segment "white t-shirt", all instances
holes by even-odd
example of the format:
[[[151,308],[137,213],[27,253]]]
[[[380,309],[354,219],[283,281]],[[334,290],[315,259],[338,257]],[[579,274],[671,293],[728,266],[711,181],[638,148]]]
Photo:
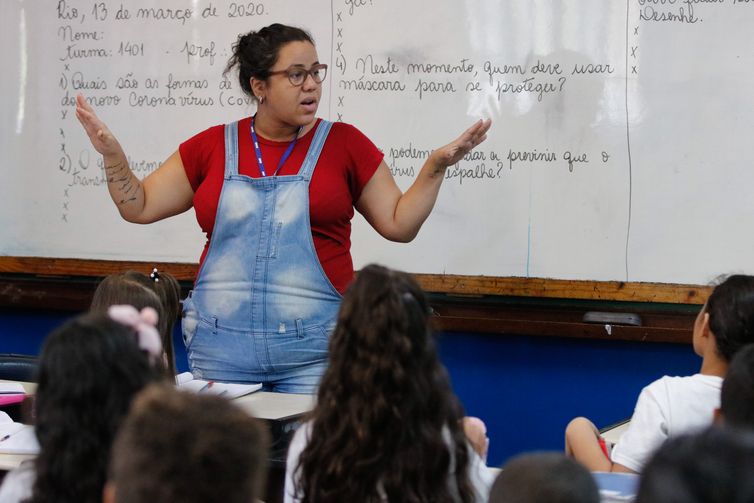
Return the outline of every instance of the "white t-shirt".
[[[4,478],[0,487],[0,502],[5,503],[18,503],[31,497],[32,493],[32,489],[36,478],[33,460],[28,460],[23,462],[20,466],[8,472]]]
[[[289,446],[286,464],[284,503],[299,503],[300,499],[295,498],[295,484],[293,476],[295,470],[298,465],[299,457],[309,441],[311,430],[311,422],[307,422],[297,430]],[[469,457],[468,472],[471,485],[475,495],[475,503],[487,503],[490,489],[497,473],[494,469],[487,467],[479,455],[469,446]],[[443,431],[446,442],[450,446],[450,439],[449,430]],[[451,473],[454,471],[451,465]]]
[[[611,456],[613,462],[621,464],[634,471],[640,472],[651,455],[666,439],[707,426],[712,423],[714,409],[719,408],[722,377],[696,374],[688,377],[673,377],[665,376],[645,387],[639,397],[629,426],[613,449]]]

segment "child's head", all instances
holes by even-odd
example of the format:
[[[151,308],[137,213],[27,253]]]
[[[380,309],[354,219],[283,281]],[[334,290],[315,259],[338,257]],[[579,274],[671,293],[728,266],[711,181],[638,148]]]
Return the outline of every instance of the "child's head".
[[[458,412],[455,400],[446,398],[452,395],[447,374],[438,357],[430,324],[431,309],[421,288],[410,275],[377,265],[368,265],[362,269],[345,294],[336,325],[330,341],[330,362],[320,388],[320,396],[335,393],[348,397],[350,402],[363,401],[362,407],[385,407],[384,414],[392,410],[403,412],[402,424],[415,418],[427,416],[425,405],[432,404],[432,421],[443,423]]]
[[[263,496],[262,492],[269,440],[265,426],[222,397],[184,393],[165,385],[155,385],[148,388],[137,397],[114,442],[106,501],[112,503],[162,502],[167,503],[201,503],[214,501],[228,503],[249,503]]]
[[[447,478],[451,468],[451,455],[455,458],[456,482],[464,501],[469,501],[471,490],[466,471],[469,460],[469,450],[459,421],[464,414],[451,389],[448,376],[437,355],[429,323],[431,310],[422,290],[411,276],[376,265],[363,267],[345,294],[330,344],[330,363],[320,383],[317,406],[312,414],[313,421],[311,440],[300,457],[301,491],[314,500],[326,493],[339,501],[361,501],[373,499],[377,486],[383,487],[388,500],[405,500],[407,495],[443,502],[448,496]]]
[[[131,305],[140,310],[146,307],[153,307],[158,312],[158,329],[162,338],[162,342],[167,362],[166,369],[169,375],[174,376],[176,372],[172,337],[173,329],[180,307],[180,287],[176,279],[168,273],[160,273],[155,270],[149,276],[135,271],[129,271],[108,276],[102,280],[95,291],[90,308],[91,312],[106,313],[109,306],[122,304]]]
[[[754,501],[754,433],[726,428],[713,427],[696,434],[688,434],[670,438],[654,454],[643,470],[635,503],[722,503]]]
[[[426,298],[418,284],[407,274],[376,265],[369,265],[362,269],[346,293],[339,313],[337,325],[332,336],[330,346],[330,367],[353,374],[353,386],[362,389],[365,381],[379,383],[381,387],[393,385],[395,379],[403,377],[402,371],[412,368],[414,373],[429,375],[439,366],[429,324],[430,308]]]
[[[489,503],[599,503],[600,499],[598,487],[590,472],[582,465],[571,458],[559,453],[540,452],[518,455],[507,462],[493,484],[489,497]]]
[[[137,278],[142,276],[148,278],[140,273],[129,272],[112,274],[104,278],[97,287],[93,296],[90,311],[104,314],[111,305],[131,305],[138,310],[148,307],[153,307],[161,316],[163,309],[161,300],[155,291],[150,286]]]
[[[699,340],[699,335],[707,330],[713,335],[718,356],[725,362],[730,362],[734,355],[743,345],[754,342],[754,276],[742,275],[731,275],[715,287],[696,320],[695,327],[695,340]]]
[[[39,362],[39,379],[36,397],[36,432],[40,447],[40,453],[35,462],[37,476],[34,491],[33,501],[79,502],[100,500],[111,442],[130,405],[132,397],[147,384],[158,379],[158,373],[150,363],[148,355],[139,348],[136,334],[130,329],[103,315],[88,314],[78,317],[66,323],[49,335],[44,344]]]
[[[730,364],[722,385],[721,395],[720,414],[726,426],[754,430],[754,344],[749,344],[740,350],[734,357]]]

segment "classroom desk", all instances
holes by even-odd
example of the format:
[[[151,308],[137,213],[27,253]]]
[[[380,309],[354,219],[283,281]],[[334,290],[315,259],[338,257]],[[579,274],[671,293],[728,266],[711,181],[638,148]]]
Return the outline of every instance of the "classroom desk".
[[[271,421],[279,421],[296,419],[312,409],[315,403],[316,396],[305,394],[290,394],[258,391],[234,399],[233,402],[251,415],[260,419]],[[19,382],[28,395],[35,395],[37,387],[37,383]],[[5,380],[0,379],[0,382],[17,382]]]
[[[617,443],[628,428],[630,424],[630,419],[628,419],[612,425],[608,426],[604,428],[600,429],[600,434],[605,440],[607,442],[613,445],[617,444]]]
[[[22,385],[26,394],[30,395],[34,395],[36,392],[37,387],[37,383],[25,382],[6,380],[0,379],[0,382],[3,382],[18,383]]]
[[[258,391],[253,393],[236,398],[232,402],[253,416],[262,419],[272,421],[281,421],[294,419],[299,417],[313,408],[316,396],[304,394],[290,394]]]
[[[0,453],[0,471],[8,471],[12,470],[16,468],[24,461],[29,459],[33,459],[36,455],[28,454],[14,454]]]
[[[296,429],[299,425],[301,417],[314,407],[316,396],[303,394],[287,394],[258,391],[235,399],[234,403],[251,415],[265,421],[269,426],[271,437],[271,443],[268,455],[268,463],[269,473],[268,482],[270,486],[282,484],[284,476],[288,446]]]
[[[238,398],[233,401],[251,415],[266,421],[270,429],[271,443],[268,455],[268,467],[265,503],[279,503],[283,501],[287,451],[289,444],[302,416],[314,407],[316,395],[288,394],[258,391]]]
[[[33,459],[36,455],[28,454],[12,454],[0,453],[0,471],[8,471],[12,470],[16,468],[24,461],[29,459]]]

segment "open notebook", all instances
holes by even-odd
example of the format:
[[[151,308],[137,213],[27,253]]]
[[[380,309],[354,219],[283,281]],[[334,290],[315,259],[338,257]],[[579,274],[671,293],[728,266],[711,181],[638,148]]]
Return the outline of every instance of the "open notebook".
[[[195,379],[189,371],[176,375],[176,384],[179,389],[191,391],[198,393],[203,393],[221,396],[231,399],[249,394],[261,389],[262,383],[245,384],[225,383],[210,381],[199,379]]]
[[[27,425],[13,421],[5,412],[0,411],[0,453],[9,454],[37,454],[39,451],[39,445],[36,438],[33,426]]]

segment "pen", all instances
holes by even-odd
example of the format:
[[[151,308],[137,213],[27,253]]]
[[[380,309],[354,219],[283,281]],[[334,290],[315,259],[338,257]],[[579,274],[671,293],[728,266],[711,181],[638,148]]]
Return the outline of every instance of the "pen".
[[[10,438],[11,436],[11,434],[8,434],[4,435],[1,439],[0,437],[0,442],[2,442]]]
[[[207,391],[213,386],[214,382],[215,381],[209,381],[201,388],[200,388],[198,392],[201,393]]]

